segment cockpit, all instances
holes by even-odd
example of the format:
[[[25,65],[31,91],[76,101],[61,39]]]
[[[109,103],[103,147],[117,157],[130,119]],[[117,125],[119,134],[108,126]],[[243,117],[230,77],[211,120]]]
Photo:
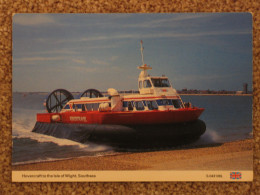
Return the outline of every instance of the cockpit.
[[[151,80],[153,84],[154,87],[171,87],[168,79],[166,78],[151,78]]]
[[[149,88],[153,87],[160,88],[167,87],[171,87],[171,86],[169,82],[168,78],[163,78],[157,77],[159,78],[153,78],[153,77],[150,79],[140,80],[139,82],[139,86],[140,90],[142,88]]]
[[[147,71],[152,69],[152,67],[144,63],[143,56],[143,52],[142,41],[141,44],[141,52],[143,65],[136,67],[141,70],[140,74],[139,75],[138,82],[139,94],[142,95],[151,95],[151,94],[160,96],[164,95],[176,96],[178,95],[176,90],[173,88],[168,79],[165,75],[162,75],[162,77],[151,77],[147,72]]]

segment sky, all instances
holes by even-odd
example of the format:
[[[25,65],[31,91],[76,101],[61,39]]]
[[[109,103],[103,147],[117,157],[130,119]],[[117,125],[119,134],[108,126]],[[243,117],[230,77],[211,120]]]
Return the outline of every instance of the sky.
[[[144,62],[152,67],[148,74],[155,76],[166,75],[175,89],[180,90],[184,88],[204,90],[243,90],[243,83],[248,83],[249,90],[252,90],[252,17],[250,13],[170,13],[166,14],[14,14],[13,19],[13,91],[24,92],[34,92],[39,91],[50,92],[58,88],[66,89],[72,92],[81,92],[92,87],[104,92],[109,88],[114,88],[118,90],[138,90],[137,84],[139,73],[137,66],[143,65],[140,50],[140,41],[143,40],[144,54]]]

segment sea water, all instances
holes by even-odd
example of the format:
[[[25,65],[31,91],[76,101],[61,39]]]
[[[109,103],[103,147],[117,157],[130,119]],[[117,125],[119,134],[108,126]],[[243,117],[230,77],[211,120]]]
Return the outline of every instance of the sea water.
[[[91,143],[87,144],[83,144],[76,142],[70,140],[57,138],[50,136],[31,132],[36,122],[36,113],[45,113],[47,112],[43,104],[46,98],[47,94],[29,93],[13,93],[12,125],[12,138],[13,142],[12,159],[12,164],[20,164],[37,162],[57,160],[58,159],[66,159],[75,157],[86,156],[95,156],[115,154],[115,153],[111,147],[102,145],[98,145]]]
[[[61,159],[65,159],[84,156],[95,156],[112,155],[117,154],[116,150],[109,146],[93,144],[94,143],[83,144],[66,139],[62,139],[31,132],[36,122],[36,114],[46,112],[45,108],[43,104],[46,94],[32,93],[13,93],[12,127],[12,137],[13,141],[12,160],[13,165],[20,164]],[[184,102],[192,102],[193,106],[202,107],[206,109],[199,118],[206,123],[207,129],[205,134],[196,142],[193,145],[209,144],[214,143],[221,143],[250,138],[252,137],[252,96],[182,96]]]
[[[182,96],[183,101],[188,102],[192,102],[193,106],[201,107],[205,109],[200,118],[202,120],[206,123],[207,128],[205,134],[201,137],[200,142],[211,143],[221,143],[250,138],[252,138],[253,134],[252,127],[252,96],[235,96],[215,95],[210,96]]]

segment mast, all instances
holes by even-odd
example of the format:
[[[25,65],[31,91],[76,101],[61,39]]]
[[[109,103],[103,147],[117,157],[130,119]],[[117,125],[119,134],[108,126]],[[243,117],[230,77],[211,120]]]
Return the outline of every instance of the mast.
[[[143,46],[143,41],[141,39],[140,43],[141,49],[140,47],[142,59],[142,65],[144,65],[144,61],[143,50],[144,49]]]
[[[142,70],[141,71],[141,72],[139,76],[139,79],[143,78],[148,76],[147,71],[148,69],[152,69],[152,67],[148,66],[150,65],[144,64],[144,63],[143,48],[144,50],[143,46],[143,42],[141,39],[140,43],[141,49],[140,47],[142,59],[142,65],[137,68]]]

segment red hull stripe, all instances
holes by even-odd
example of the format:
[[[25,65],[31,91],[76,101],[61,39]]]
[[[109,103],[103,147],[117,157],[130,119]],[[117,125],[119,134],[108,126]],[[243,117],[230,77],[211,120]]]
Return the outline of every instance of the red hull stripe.
[[[134,112],[130,111],[120,112],[109,112],[89,111],[75,112],[53,113],[47,113],[37,114],[37,121],[41,122],[52,123],[52,115],[60,115],[60,121],[56,121],[54,122],[85,124],[114,124],[123,125],[146,124],[168,124],[173,123],[193,121],[198,119],[201,114],[204,110],[203,108],[184,108],[182,109],[166,111],[160,111],[156,110],[152,111],[142,111]]]

